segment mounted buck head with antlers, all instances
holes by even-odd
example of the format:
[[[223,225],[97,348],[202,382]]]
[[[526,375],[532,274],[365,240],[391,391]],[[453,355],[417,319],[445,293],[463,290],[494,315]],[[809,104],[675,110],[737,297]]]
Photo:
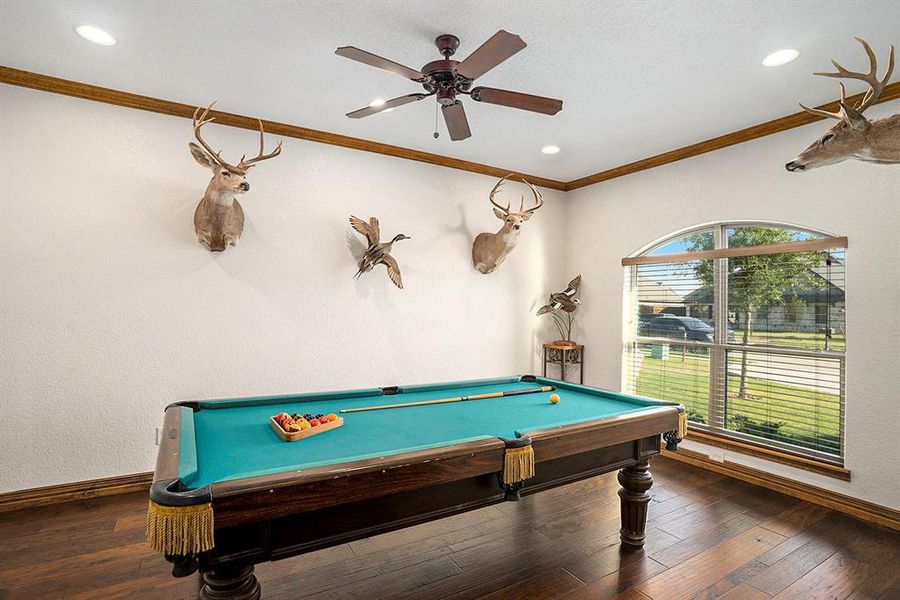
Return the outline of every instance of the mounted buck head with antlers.
[[[278,142],[274,150],[268,154],[264,154],[264,128],[259,120],[260,146],[258,156],[248,159],[244,155],[236,166],[229,164],[203,140],[200,131],[203,126],[215,120],[207,117],[215,101],[201,113],[201,107],[197,108],[193,116],[193,126],[195,138],[199,144],[189,143],[190,152],[198,163],[212,170],[213,175],[202,199],[195,210],[194,219],[195,231],[199,242],[203,243],[211,251],[223,251],[229,244],[237,246],[244,227],[244,213],[234,195],[248,192],[250,185],[246,178],[247,171],[260,162],[280,155],[282,143]]]
[[[509,254],[516,246],[522,224],[529,219],[542,206],[544,201],[540,193],[535,186],[522,179],[523,183],[527,184],[534,195],[535,205],[528,209],[524,209],[524,197],[522,197],[519,212],[511,212],[509,203],[504,207],[494,201],[494,197],[499,191],[504,181],[512,175],[507,175],[500,180],[490,192],[489,200],[493,207],[493,212],[504,224],[497,233],[480,233],[474,240],[472,251],[473,262],[476,269],[483,274],[489,274],[496,270]]]
[[[814,73],[825,77],[856,79],[866,82],[869,87],[862,100],[854,106],[847,104],[844,85],[839,82],[840,92],[839,112],[831,112],[799,105],[807,112],[819,116],[839,120],[826,133],[784,167],[790,172],[803,171],[840,162],[847,159],[853,159],[882,164],[900,163],[900,114],[870,122],[862,113],[878,100],[890,78],[894,67],[894,47],[891,46],[887,71],[883,79],[879,80],[877,76],[877,59],[870,46],[862,38],[856,38],[863,46],[870,60],[870,69],[868,73],[850,72],[832,59],[837,73]]]

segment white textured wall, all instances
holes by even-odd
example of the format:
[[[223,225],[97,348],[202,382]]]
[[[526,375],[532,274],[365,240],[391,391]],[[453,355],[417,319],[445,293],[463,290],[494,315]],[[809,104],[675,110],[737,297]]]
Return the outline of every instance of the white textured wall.
[[[151,470],[156,456],[155,433],[166,404],[181,399],[258,395],[462,379],[538,371],[538,343],[550,337],[547,323],[531,316],[549,287],[568,281],[569,273],[561,271],[562,194],[546,191],[547,204],[524,229],[520,245],[498,272],[487,277],[474,271],[469,258],[473,234],[500,226],[486,200],[494,178],[286,138],[282,156],[251,171],[251,191],[240,199],[248,217],[241,245],[214,255],[193,241],[192,214],[210,176],[189,156],[190,123],[186,120],[0,85],[0,491]],[[395,245],[406,289],[395,289],[382,268],[356,281],[347,242],[349,214],[380,217],[384,237],[403,231],[414,239]],[[254,133],[211,125],[205,137],[232,159],[256,149]]]
[[[0,434],[0,491],[150,470],[155,456],[154,435],[166,403],[181,399],[267,394],[446,380],[539,370],[538,342],[555,337],[546,323],[531,316],[547,290],[582,272],[584,305],[577,336],[588,344],[586,383],[617,390],[621,384],[622,257],[670,232],[699,223],[735,219],[781,220],[848,236],[847,463],[854,481],[846,483],[731,453],[726,458],[896,508],[900,478],[896,425],[900,420],[900,319],[900,168],[851,163],[802,174],[787,174],[782,165],[824,130],[817,124],[565,194],[546,192],[547,205],[525,228],[520,246],[496,275],[482,276],[470,267],[471,235],[498,223],[485,205],[492,178],[289,139],[282,156],[251,172],[252,191],[241,199],[248,217],[242,245],[211,255],[193,241],[191,216],[208,176],[188,155],[189,125],[185,120],[0,85]],[[349,213],[380,216],[385,236],[402,231],[414,237],[396,248],[407,289],[395,290],[382,270],[355,282],[347,242]],[[252,132],[210,127],[209,138],[229,155],[255,148]],[[896,102],[873,108],[873,116],[900,111]]]
[[[621,389],[623,271],[619,260],[654,240],[693,225],[716,221],[746,219],[788,222],[850,237],[847,255],[847,374],[846,465],[852,472],[852,482],[848,483],[726,451],[725,458],[895,508],[900,507],[900,454],[897,450],[900,394],[900,167],[849,162],[805,173],[788,173],[782,166],[825,131],[826,124],[818,123],[572,192],[566,196],[569,240],[566,263],[569,271],[583,273],[584,281],[580,336],[587,345],[586,383],[612,389]],[[871,108],[873,118],[900,112],[900,101]],[[688,447],[710,450],[689,442]]]

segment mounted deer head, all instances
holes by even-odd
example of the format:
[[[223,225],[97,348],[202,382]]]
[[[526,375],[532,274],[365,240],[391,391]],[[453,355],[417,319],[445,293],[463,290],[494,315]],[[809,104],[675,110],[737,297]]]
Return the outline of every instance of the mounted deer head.
[[[870,122],[862,113],[878,100],[890,78],[894,67],[894,47],[891,46],[887,71],[883,79],[879,80],[877,76],[877,59],[870,46],[862,38],[856,38],[862,45],[869,58],[870,68],[869,73],[850,72],[832,59],[837,73],[814,73],[825,77],[856,79],[866,82],[869,87],[862,100],[854,106],[847,105],[844,84],[839,82],[840,92],[839,112],[830,112],[799,105],[806,111],[815,115],[838,120],[828,131],[805,150],[795,159],[784,166],[789,172],[803,171],[840,162],[847,159],[853,159],[882,164],[900,163],[900,114]]]
[[[522,224],[531,218],[534,213],[543,205],[544,200],[536,187],[523,179],[523,183],[527,184],[534,195],[535,205],[528,209],[524,209],[524,197],[522,197],[519,211],[511,212],[509,203],[504,207],[497,203],[494,199],[503,184],[511,175],[507,175],[500,180],[490,192],[489,200],[492,205],[495,216],[503,222],[503,226],[495,233],[481,233],[475,237],[472,250],[473,264],[478,271],[484,274],[489,274],[496,270],[509,254],[516,246]]]
[[[199,164],[212,170],[212,176],[205,193],[195,211],[194,222],[197,239],[211,251],[223,251],[229,244],[237,245],[243,230],[244,222],[244,212],[234,196],[247,192],[251,186],[246,179],[246,172],[260,162],[278,156],[281,151],[282,143],[278,142],[274,150],[268,154],[264,154],[264,128],[259,120],[260,146],[258,156],[248,159],[244,155],[236,166],[229,164],[203,140],[200,131],[203,126],[215,120],[207,117],[215,101],[202,112],[199,106],[195,111],[193,117],[194,136],[199,144],[189,143],[191,154]]]

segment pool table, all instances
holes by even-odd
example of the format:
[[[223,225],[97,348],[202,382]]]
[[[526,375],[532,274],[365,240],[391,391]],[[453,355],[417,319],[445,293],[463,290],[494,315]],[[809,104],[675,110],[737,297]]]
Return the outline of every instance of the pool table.
[[[649,459],[660,452],[661,436],[669,449],[675,449],[685,426],[683,406],[534,376],[528,376],[270,397],[179,402],[166,407],[163,434],[150,493],[150,512],[175,516],[175,526],[168,522],[166,555],[178,577],[202,570],[201,598],[260,598],[260,586],[253,573],[253,564],[289,557],[505,501],[517,501],[521,496],[620,468],[621,542],[627,549],[643,546],[650,486]],[[337,413],[344,418],[344,426],[294,442],[283,442],[270,427],[269,417],[281,413]],[[532,389],[551,385],[561,401],[551,404],[549,391],[478,400],[340,414],[346,409]],[[507,481],[504,458],[526,449],[533,462],[533,475],[522,481]],[[187,530],[205,530],[206,543],[181,538]],[[196,511],[205,511],[206,524],[196,525]]]

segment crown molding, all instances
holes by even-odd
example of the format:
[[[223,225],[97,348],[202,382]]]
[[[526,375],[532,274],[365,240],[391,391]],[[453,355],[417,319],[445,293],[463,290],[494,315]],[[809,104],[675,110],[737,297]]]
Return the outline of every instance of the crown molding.
[[[531,175],[497,167],[364,139],[272,121],[262,121],[267,132],[272,134],[374,153],[501,178],[511,174],[541,187],[568,192],[630,174],[682,160],[823,120],[824,118],[802,111],[776,119],[567,182]],[[191,119],[196,107],[184,104],[49,76],[0,65],[0,83],[13,85],[131,108]],[[256,131],[258,127],[257,118],[218,111],[210,111],[218,124]],[[876,104],[900,99],[900,81],[886,86]],[[815,107],[826,111],[838,111],[838,104],[837,100]],[[852,103],[861,100],[864,94],[857,94],[846,99]]]
[[[565,191],[564,182],[509,170],[502,168],[339,134],[271,121],[262,120],[266,133],[368,152],[496,177],[503,177],[511,174],[541,187]],[[125,107],[191,119],[196,107],[179,103],[30,72],[0,65],[0,83],[13,85]],[[212,110],[208,115],[216,118],[216,124],[257,131],[259,121],[254,117]]]
[[[566,183],[566,191],[570,191],[598,183],[696,156],[820,121],[826,118],[801,111],[786,116],[667,152],[580,178]],[[900,98],[900,81],[886,86],[876,104]],[[815,107],[820,109],[835,112],[839,109],[838,102],[835,101]],[[864,94],[857,94],[846,99],[851,104],[862,100]]]

